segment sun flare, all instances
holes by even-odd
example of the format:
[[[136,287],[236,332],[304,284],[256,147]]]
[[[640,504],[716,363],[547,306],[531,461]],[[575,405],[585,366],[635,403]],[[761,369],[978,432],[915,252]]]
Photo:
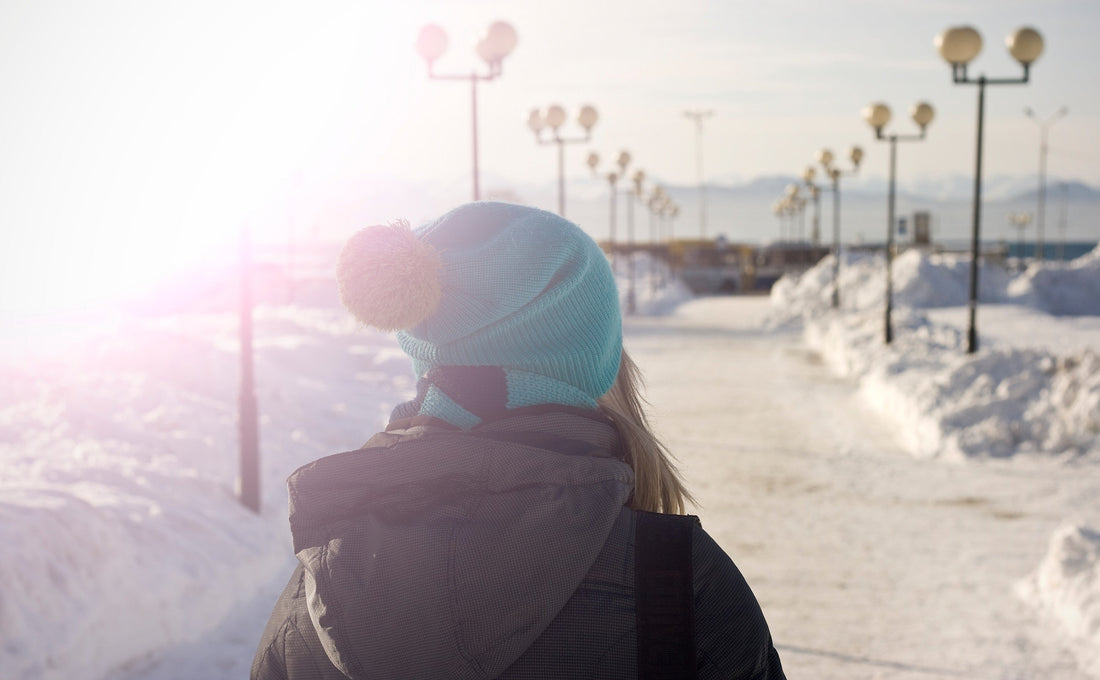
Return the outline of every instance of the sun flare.
[[[0,309],[22,311],[71,310],[129,299],[153,288],[170,276],[234,259],[241,228],[248,224],[258,242],[286,237],[294,206],[295,181],[319,137],[334,145],[370,130],[369,144],[385,144],[386,130],[402,117],[400,96],[373,107],[375,118],[346,122],[343,110],[365,98],[379,99],[379,92],[398,92],[407,72],[392,66],[392,54],[410,54],[415,11],[385,8],[382,23],[375,3],[331,2],[321,8],[245,2],[214,9],[132,5],[108,11],[83,10],[63,21],[27,9],[18,19],[27,24],[25,35],[10,46],[24,63],[35,65],[33,81],[23,78],[13,100],[22,102],[27,131],[6,161],[17,163],[22,171],[3,181],[12,185],[0,240]],[[362,157],[341,160],[362,165]]]

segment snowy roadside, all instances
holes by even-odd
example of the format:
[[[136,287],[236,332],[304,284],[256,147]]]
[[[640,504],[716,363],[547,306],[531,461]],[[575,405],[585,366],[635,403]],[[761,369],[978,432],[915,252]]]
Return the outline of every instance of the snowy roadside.
[[[1100,462],[1100,318],[1100,296],[1100,248],[1072,263],[1035,265],[1016,277],[996,265],[984,264],[980,272],[979,353],[967,356],[965,316],[958,307],[967,303],[968,262],[963,258],[908,251],[894,262],[894,342],[884,344],[884,265],[882,257],[848,257],[842,264],[840,281],[842,308],[836,312],[827,305],[834,259],[828,258],[802,276],[784,279],[773,289],[771,325],[801,324],[805,341],[837,373],[857,380],[865,401],[895,425],[903,444],[914,457],[955,462],[1018,457],[1080,467],[1081,474],[1097,475]],[[1048,554],[1035,572],[1019,583],[1018,594],[1057,620],[1075,642],[1081,667],[1100,676],[1100,500],[1094,499],[1077,510],[1051,538]],[[989,310],[992,301],[999,331],[990,337],[982,334],[983,309]]]
[[[285,478],[298,466],[323,455],[360,446],[411,384],[407,363],[391,338],[361,331],[342,313],[332,309],[266,308],[256,312],[256,371],[261,417],[263,513],[257,517],[236,501],[238,357],[235,314],[193,314],[130,321],[108,333],[57,354],[23,355],[0,366],[0,541],[6,548],[0,562],[0,678],[117,677],[123,665],[158,649],[192,642],[252,598],[285,582],[292,559],[286,522]]]
[[[329,301],[312,307],[263,306],[256,313],[256,357],[263,463],[263,514],[257,517],[237,504],[232,488],[236,473],[237,340],[235,315],[186,313],[121,321],[77,342],[53,347],[20,328],[24,342],[0,362],[0,562],[0,678],[140,678],[241,677],[269,605],[291,566],[284,480],[299,464],[360,445],[413,390],[408,362],[391,337],[362,330]],[[1028,295],[1018,294],[1022,279],[993,271],[983,278],[1003,311],[988,328],[992,339],[974,359],[964,357],[961,329],[949,317],[961,291],[958,263],[898,260],[898,341],[888,350],[881,344],[881,264],[867,259],[844,267],[845,311],[834,316],[827,307],[828,265],[776,286],[774,323],[804,323],[805,338],[837,371],[860,380],[863,395],[908,433],[909,451],[927,458],[1075,466],[1084,475],[1097,475],[1096,405],[1098,329],[1087,317],[1052,317],[1042,304],[1070,304],[1080,286],[1097,285],[1096,265],[1076,266],[1056,273],[1031,272],[1030,281],[1058,281],[1059,290],[1033,282]],[[1079,503],[1058,499],[1052,507],[1079,513],[1052,537],[1048,555],[1018,587],[1019,594],[1057,619],[1080,650],[1080,665],[1100,677],[1100,605],[1100,538],[1095,530],[1100,512],[1094,497]],[[1034,314],[1023,323],[1042,326],[1058,343],[1033,341],[1025,347],[1003,342],[1015,309]],[[639,285],[641,313],[666,314],[687,296],[679,287],[651,299],[652,289]],[[655,322],[652,340],[664,353],[680,351],[661,344],[663,326]],[[1015,426],[1010,437],[1000,430],[1001,422]],[[905,281],[906,265],[918,272]]]
[[[0,678],[47,680],[78,675],[91,678],[237,676],[247,666],[267,613],[294,564],[287,522],[285,480],[298,467],[323,456],[356,448],[384,425],[394,405],[413,396],[411,365],[392,336],[360,328],[335,301],[335,280],[309,281],[298,295],[313,300],[314,306],[260,306],[255,313],[255,376],[260,415],[262,513],[258,516],[239,505],[233,488],[237,474],[238,325],[236,313],[184,311],[167,315],[5,320],[0,367],[0,568]],[[637,287],[639,314],[665,314],[690,295],[681,285],[656,290],[645,281]],[[229,630],[245,609],[252,628]],[[204,654],[172,653],[192,648],[202,641]],[[217,300],[213,307],[233,309],[230,300]]]

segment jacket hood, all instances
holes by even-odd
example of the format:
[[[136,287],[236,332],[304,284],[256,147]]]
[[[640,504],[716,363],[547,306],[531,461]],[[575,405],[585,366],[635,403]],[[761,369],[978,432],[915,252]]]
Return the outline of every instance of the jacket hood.
[[[468,431],[428,426],[378,434],[362,449],[324,458],[300,469],[289,478],[290,520],[296,555],[304,567],[309,614],[329,657],[342,672],[353,679],[410,677],[480,679],[495,678],[524,652],[558,614],[595,561],[633,486],[633,472],[617,457],[618,439],[615,428],[595,412],[523,410]]]

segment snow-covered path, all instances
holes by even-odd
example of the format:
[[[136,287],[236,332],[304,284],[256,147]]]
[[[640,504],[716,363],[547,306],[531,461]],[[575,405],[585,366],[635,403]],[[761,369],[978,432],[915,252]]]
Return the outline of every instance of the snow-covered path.
[[[1046,607],[1021,600],[1014,589],[1040,565],[1059,527],[1094,525],[1100,491],[1100,462],[1091,443],[1080,453],[1023,451],[1004,457],[918,458],[896,430],[917,425],[870,406],[877,393],[856,377],[840,378],[811,350],[807,335],[763,324],[774,298],[715,297],[687,302],[669,316],[628,318],[625,341],[648,378],[655,427],[680,458],[705,526],[732,555],[760,598],[790,678],[944,678],[1084,680],[1094,653],[1096,563],[1085,542],[1064,544],[1045,587]],[[265,511],[260,518],[241,510],[234,498],[235,317],[228,314],[142,320],[43,366],[10,358],[3,368],[8,390],[0,401],[0,495],[5,543],[17,559],[0,560],[9,587],[0,592],[0,678],[64,678],[80,670],[102,680],[216,680],[246,677],[260,632],[291,567],[283,479],[302,463],[361,444],[412,387],[407,361],[390,337],[361,330],[335,309],[270,307],[257,311],[257,370],[265,477]],[[960,381],[940,399],[964,411],[979,402],[963,387],[1004,379],[1003,371]],[[1002,309],[985,313],[986,328],[1023,328],[1052,320]],[[890,373],[882,374],[890,385],[919,384]],[[1096,347],[1093,326],[1074,336]],[[1089,398],[1093,376],[1089,373],[1077,390]],[[847,346],[849,352],[878,352],[867,343]],[[1080,631],[1076,640],[1058,641],[1067,629]],[[931,371],[922,383],[942,380]]]
[[[677,454],[697,496],[703,524],[734,558],[758,594],[790,678],[1085,678],[1064,648],[1014,592],[1014,585],[1039,563],[1062,509],[1097,496],[1096,475],[1044,461],[981,462],[962,465],[915,459],[902,450],[885,423],[862,402],[853,384],[835,377],[802,344],[799,336],[759,330],[769,302],[761,298],[713,298],[693,301],[668,318],[630,322],[626,344],[646,372],[657,427]]]

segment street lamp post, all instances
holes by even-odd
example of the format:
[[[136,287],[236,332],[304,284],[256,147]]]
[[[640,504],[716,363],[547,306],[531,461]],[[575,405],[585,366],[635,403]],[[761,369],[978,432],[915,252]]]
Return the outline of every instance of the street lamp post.
[[[664,207],[670,200],[662,186],[656,184],[650,191],[645,201],[649,211],[649,220],[650,240],[654,248],[663,241],[662,226],[658,219]],[[659,271],[659,277],[651,277],[651,293],[655,294],[659,283],[663,287],[666,275],[666,270],[669,264],[667,259],[669,255],[666,243],[664,250],[665,255],[664,262],[665,268]]]
[[[1038,193],[1038,205],[1036,227],[1036,257],[1038,261],[1043,261],[1045,256],[1044,249],[1045,206],[1046,202],[1046,164],[1048,149],[1048,131],[1050,126],[1059,119],[1068,113],[1067,107],[1063,106],[1046,120],[1040,120],[1031,108],[1025,108],[1025,115],[1034,120],[1040,127],[1040,147]]]
[[[670,281],[676,276],[677,268],[673,266],[674,260],[672,249],[673,241],[674,222],[679,215],[680,209],[679,205],[669,198],[666,198],[661,207],[659,215],[661,219],[666,242],[669,247],[668,270],[668,280]]]
[[[863,150],[857,146],[853,146],[848,154],[853,166],[852,171],[844,172],[833,165],[834,156],[831,150],[823,149],[818,152],[817,159],[822,166],[830,180],[833,197],[833,239],[834,261],[832,296],[831,303],[833,308],[839,308],[840,304],[839,289],[840,247],[840,202],[839,179],[844,176],[852,176],[858,173],[859,166],[863,156]]]
[[[1024,233],[1032,218],[1031,213],[1027,212],[1018,213],[1014,212],[1009,214],[1008,219],[1009,223],[1017,230],[1017,251],[1016,268],[1018,272],[1024,270]]]
[[[703,169],[702,140],[703,124],[704,119],[713,115],[713,110],[684,110],[684,115],[694,121],[696,130],[696,164],[699,195],[700,238],[706,238],[706,199]]]
[[[582,106],[576,120],[584,130],[584,137],[564,138],[559,134],[559,130],[566,119],[566,111],[560,106],[555,104],[549,106],[544,113],[537,109],[532,109],[529,114],[527,124],[534,133],[539,144],[556,144],[558,148],[558,214],[565,217],[564,145],[568,143],[586,143],[590,141],[591,130],[598,120],[598,113],[596,109],[589,105]],[[542,131],[549,126],[552,133],[552,139],[542,139]]]
[[[478,80],[491,81],[502,74],[502,60],[511,53],[517,42],[516,32],[510,24],[502,21],[496,21],[491,24],[486,35],[477,43],[476,52],[488,65],[489,72],[482,74],[472,70],[470,74],[452,75],[442,75],[434,73],[434,63],[448,48],[448,39],[444,30],[437,25],[429,24],[421,27],[416,44],[417,52],[426,60],[429,78],[437,80],[468,80],[471,85],[472,118],[473,200],[480,200],[478,156],[477,91]]]
[[[799,217],[799,242],[804,243],[806,242],[805,226],[805,216],[807,200],[805,196],[798,196],[796,200]]]
[[[240,267],[241,271],[239,309],[239,339],[241,378],[239,398],[239,471],[238,492],[241,503],[258,514],[261,508],[259,470],[259,441],[258,410],[254,387],[253,332],[252,265],[250,231],[245,225],[240,233]]]
[[[1006,39],[1006,44],[1012,56],[1021,64],[1023,71],[1022,77],[1015,79],[991,79],[982,74],[975,81],[967,77],[967,65],[981,52],[982,42],[980,34],[970,26],[949,28],[936,37],[934,43],[943,59],[951,65],[953,82],[957,84],[974,84],[978,85],[976,153],[971,244],[971,256],[969,302],[969,320],[967,353],[976,353],[978,346],[976,316],[978,289],[978,270],[977,263],[980,245],[981,192],[984,113],[984,93],[987,84],[1026,84],[1029,80],[1030,65],[1042,54],[1043,40],[1038,31],[1027,27],[1019,29]]]
[[[645,200],[645,204],[648,209],[649,215],[648,221],[649,229],[649,239],[651,251],[654,255],[654,260],[658,259],[656,256],[658,251],[657,246],[658,241],[656,231],[656,218],[657,207],[660,199],[657,193],[659,186],[655,186],[650,191]],[[661,280],[662,274],[659,268],[654,261],[654,268],[650,280],[650,288],[651,296],[655,294]]]
[[[806,200],[801,194],[801,188],[799,184],[795,183],[791,183],[786,188],[786,193],[783,199],[791,216],[791,223],[789,229],[789,240],[798,242],[803,241],[805,222],[804,216]],[[796,223],[796,216],[798,229],[795,229]]]
[[[641,198],[643,191],[643,185],[645,178],[645,172],[638,168],[633,174],[631,178],[633,185],[632,191],[628,195],[628,231],[627,240],[628,274],[627,313],[632,314],[636,312],[635,265],[635,256],[634,247],[635,243],[634,228],[634,203]]]
[[[654,218],[657,214],[665,201],[669,200],[663,187],[659,185],[654,185],[650,191],[646,200],[646,204],[650,211],[650,220],[649,224],[650,230],[650,240],[655,243],[659,242],[661,236],[656,229]]]
[[[811,223],[811,243],[815,246],[819,245],[820,241],[820,188],[813,183],[816,174],[814,166],[807,166],[802,175],[803,182],[808,189],[814,207],[814,211]]]
[[[1059,241],[1057,253],[1057,257],[1059,261],[1064,261],[1065,257],[1065,234],[1067,226],[1066,204],[1067,202],[1067,186],[1065,182],[1061,182],[1059,186],[1061,196],[1058,227],[1059,231]]]
[[[775,201],[772,206],[772,211],[778,220],[779,230],[779,238],[780,242],[785,240],[784,232],[785,228],[785,224],[786,208],[784,200],[782,198]]]
[[[934,109],[927,102],[919,102],[911,108],[910,115],[919,128],[919,134],[911,135],[900,135],[896,133],[884,135],[883,129],[891,118],[891,111],[884,103],[875,103],[866,107],[863,111],[863,117],[874,130],[877,140],[890,142],[887,231],[885,260],[886,266],[885,343],[889,345],[893,341],[892,310],[893,306],[892,263],[894,252],[896,177],[896,147],[898,141],[919,141],[925,138],[927,127],[934,117]]]
[[[799,195],[799,186],[795,184],[790,184],[783,195],[773,203],[773,213],[779,218],[779,241],[784,242],[793,242],[800,239],[796,230],[796,220],[804,208],[805,200]]]
[[[805,243],[806,238],[805,233],[805,210],[807,199],[799,194],[795,200],[799,217],[798,234],[798,241],[801,243]]]
[[[609,184],[609,246],[613,271],[617,260],[616,230],[617,226],[616,212],[617,202],[617,181],[624,176],[631,159],[630,153],[624,150],[618,154],[616,161],[617,170],[609,171],[605,176]],[[586,159],[586,163],[593,173],[597,173],[597,169],[600,160],[597,152],[591,152]]]

